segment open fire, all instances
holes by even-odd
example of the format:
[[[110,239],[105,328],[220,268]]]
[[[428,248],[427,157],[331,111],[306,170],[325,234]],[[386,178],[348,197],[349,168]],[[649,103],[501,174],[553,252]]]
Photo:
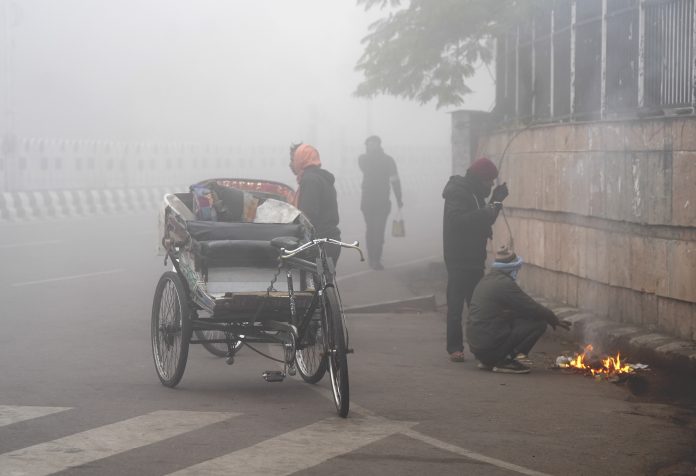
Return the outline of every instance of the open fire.
[[[574,357],[561,356],[557,360],[557,366],[561,368],[577,369],[593,376],[603,376],[610,377],[625,374],[632,374],[636,369],[633,365],[622,362],[620,353],[604,358],[595,358],[591,355],[594,349],[592,345],[587,345],[581,355],[576,353]]]

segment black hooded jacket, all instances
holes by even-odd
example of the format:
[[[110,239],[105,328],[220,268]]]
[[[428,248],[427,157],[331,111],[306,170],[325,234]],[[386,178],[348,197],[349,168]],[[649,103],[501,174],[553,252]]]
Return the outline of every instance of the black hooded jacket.
[[[315,229],[315,238],[327,238],[340,239],[339,219],[336,190],[334,185],[335,177],[330,172],[312,165],[304,170],[299,186],[298,208],[308,217]]]
[[[491,191],[475,177],[468,173],[464,177],[460,175],[451,176],[443,191],[442,195],[445,200],[443,222],[443,246],[445,263],[448,270],[461,269],[485,269],[487,239],[492,238],[492,225],[497,217],[497,212],[486,208],[486,198]]]

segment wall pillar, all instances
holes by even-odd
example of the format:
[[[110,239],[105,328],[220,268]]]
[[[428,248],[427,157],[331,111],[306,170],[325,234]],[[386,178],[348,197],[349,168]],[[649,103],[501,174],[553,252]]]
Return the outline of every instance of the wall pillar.
[[[452,155],[452,174],[459,175],[464,175],[471,163],[476,159],[478,146],[479,137],[488,129],[489,113],[481,111],[465,110],[451,112],[452,122],[452,133],[451,137]]]

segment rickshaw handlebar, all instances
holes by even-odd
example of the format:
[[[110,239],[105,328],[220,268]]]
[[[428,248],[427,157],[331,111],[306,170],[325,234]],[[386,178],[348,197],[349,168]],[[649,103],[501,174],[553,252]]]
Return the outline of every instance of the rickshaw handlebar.
[[[284,248],[280,249],[282,259],[290,258],[310,248],[327,243],[338,245],[344,248],[354,249],[358,251],[360,255],[361,261],[364,261],[364,256],[362,251],[359,247],[359,242],[355,241],[352,243],[347,243],[328,238],[319,238],[311,240],[295,249],[291,250],[287,250]]]

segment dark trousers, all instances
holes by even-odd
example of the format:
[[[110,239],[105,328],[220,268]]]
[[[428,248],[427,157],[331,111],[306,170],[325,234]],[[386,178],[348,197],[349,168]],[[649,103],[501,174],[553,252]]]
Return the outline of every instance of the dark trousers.
[[[325,249],[327,256],[333,259],[334,265],[337,265],[338,260],[342,250],[341,246],[332,244],[325,244]],[[340,237],[336,238],[336,240],[340,241]]]
[[[366,238],[365,243],[367,248],[368,260],[369,264],[374,264],[380,262],[382,256],[386,223],[389,215],[389,209],[376,209],[372,210],[363,210],[366,226]]]
[[[447,296],[447,352],[450,353],[463,351],[462,313],[465,301],[469,307],[474,289],[485,273],[483,269],[448,269]]]
[[[482,351],[474,351],[474,355],[482,364],[494,366],[509,357],[513,357],[519,353],[529,354],[536,343],[546,330],[547,324],[544,320],[531,318],[516,318],[511,321],[509,334],[501,346],[495,348]]]

